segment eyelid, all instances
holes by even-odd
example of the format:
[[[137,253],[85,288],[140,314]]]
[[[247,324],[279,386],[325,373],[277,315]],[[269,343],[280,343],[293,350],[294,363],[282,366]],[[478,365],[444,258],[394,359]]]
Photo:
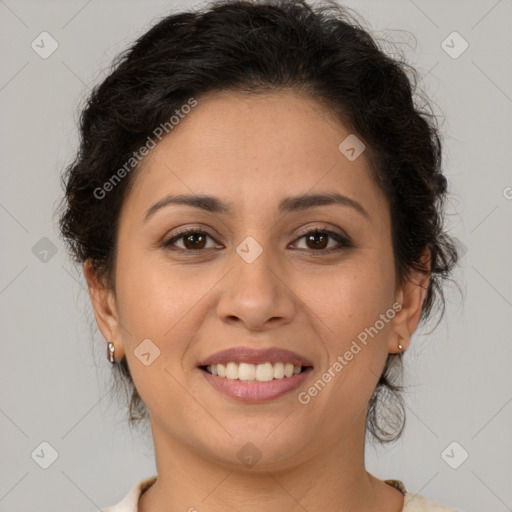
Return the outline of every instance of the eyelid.
[[[309,225],[305,227],[300,229],[294,236],[297,238],[305,235],[311,232],[315,232],[316,231],[321,232],[332,233],[349,241],[350,241],[350,237],[342,230],[338,228],[331,227],[328,225],[313,225],[309,224]]]
[[[215,230],[209,226],[199,225],[185,225],[185,227],[181,227],[179,226],[173,229],[171,233],[164,235],[163,239],[167,241],[179,236],[183,236],[190,232],[201,232],[206,234],[213,239],[219,238],[222,236]]]

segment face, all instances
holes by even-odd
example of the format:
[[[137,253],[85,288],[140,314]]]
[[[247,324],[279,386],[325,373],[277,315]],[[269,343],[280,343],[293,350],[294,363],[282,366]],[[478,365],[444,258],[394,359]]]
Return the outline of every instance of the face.
[[[405,344],[416,327],[423,295],[396,286],[389,211],[386,198],[373,181],[365,152],[354,160],[343,155],[338,146],[351,132],[313,100],[287,92],[259,95],[216,94],[198,98],[198,104],[184,120],[147,155],[125,200],[120,217],[115,278],[116,292],[95,290],[90,278],[97,321],[105,337],[116,341],[116,358],[126,354],[134,382],[149,411],[154,436],[230,467],[241,466],[245,449],[263,455],[258,467],[286,467],[306,460],[341,443],[348,449],[363,436],[367,405],[390,352],[398,352],[398,343]],[[251,350],[220,357],[221,362],[252,362],[261,379],[268,379],[267,371],[280,373],[280,365],[258,369],[256,362],[282,362],[307,367],[301,374],[259,382],[239,381],[208,374],[200,365],[218,352],[239,347]],[[201,202],[209,208],[164,201],[170,196],[212,196],[214,200]],[[296,201],[294,197],[337,193],[341,201]],[[285,349],[293,354],[259,353],[266,349]],[[242,365],[244,378],[252,375],[252,365]],[[182,235],[189,228],[197,233]]]

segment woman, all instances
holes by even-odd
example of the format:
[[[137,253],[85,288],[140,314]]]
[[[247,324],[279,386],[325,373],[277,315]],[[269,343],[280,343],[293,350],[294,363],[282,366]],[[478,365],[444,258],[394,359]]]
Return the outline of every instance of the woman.
[[[335,3],[314,7],[298,0],[278,2],[222,1],[202,11],[170,15],[144,34],[118,60],[110,75],[93,91],[81,119],[81,148],[65,176],[65,204],[61,217],[61,232],[84,271],[98,325],[107,343],[107,354],[115,372],[131,385],[130,422],[149,418],[155,449],[158,474],[135,484],[123,501],[107,511],[332,511],[399,512],[454,510],[407,491],[401,480],[379,480],[364,469],[365,435],[384,443],[397,439],[404,427],[399,385],[402,357],[416,328],[442,299],[441,280],[447,277],[458,259],[454,244],[443,228],[443,204],[448,184],[441,171],[441,147],[434,118],[415,106],[406,65],[383,54],[366,32]]]

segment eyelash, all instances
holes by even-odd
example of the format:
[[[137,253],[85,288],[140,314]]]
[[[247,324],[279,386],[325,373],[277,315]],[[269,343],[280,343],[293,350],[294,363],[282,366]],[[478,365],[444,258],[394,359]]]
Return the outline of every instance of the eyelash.
[[[339,252],[353,246],[349,239],[337,233],[326,229],[318,228],[314,228],[299,236],[296,240],[299,240],[310,235],[319,233],[327,235],[334,240],[342,245],[341,247],[326,249],[315,250],[313,249],[304,249],[314,253],[318,253],[329,254],[335,252]],[[202,234],[214,239],[207,232],[194,228],[189,228],[172,236],[171,238],[164,242],[164,246],[169,248],[177,241],[191,234]],[[206,249],[193,250],[178,248],[172,248],[171,250],[184,253],[197,254],[206,250]]]

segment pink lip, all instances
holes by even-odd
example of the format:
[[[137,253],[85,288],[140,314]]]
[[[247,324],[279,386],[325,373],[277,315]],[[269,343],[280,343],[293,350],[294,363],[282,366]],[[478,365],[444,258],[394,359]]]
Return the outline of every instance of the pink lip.
[[[267,382],[245,381],[232,380],[227,378],[215,376],[209,373],[204,370],[200,370],[209,383],[218,391],[239,401],[257,403],[276,399],[292,391],[301,385],[314,369],[310,367],[301,373],[288,378],[275,379]]]
[[[268,362],[273,364],[277,362],[290,363],[296,366],[313,366],[310,361],[298,354],[289,350],[276,347],[264,349],[257,349],[241,346],[228,349],[215,353],[197,365],[202,366],[221,364],[225,364],[229,362],[234,362],[238,364],[242,362],[253,364],[261,364]]]

